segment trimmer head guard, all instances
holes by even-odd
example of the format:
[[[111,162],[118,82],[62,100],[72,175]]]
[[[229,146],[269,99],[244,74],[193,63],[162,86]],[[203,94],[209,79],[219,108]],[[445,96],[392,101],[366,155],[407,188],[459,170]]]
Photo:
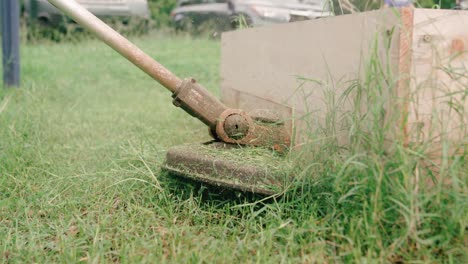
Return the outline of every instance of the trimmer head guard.
[[[214,139],[219,140],[226,143],[213,143],[202,145],[189,145],[170,149],[167,155],[167,161],[164,167],[175,174],[214,185],[262,194],[274,194],[279,192],[283,189],[288,177],[284,169],[284,158],[273,152],[262,147],[273,149],[279,152],[285,152],[291,143],[290,136],[283,122],[277,119],[261,118],[256,118],[239,109],[233,109],[228,107],[192,78],[181,79],[152,58],[75,1],[69,0],[47,0],[53,5],[67,14],[76,22],[92,32],[99,38],[173,93],[173,103],[201,121],[208,127]],[[251,147],[235,147],[239,145]]]
[[[286,183],[291,182],[288,175],[288,164],[283,156],[269,149],[254,147],[245,147],[219,142],[209,142],[202,144],[192,144],[173,147],[168,151],[166,161],[162,168],[175,175],[215,186],[266,195],[271,195],[280,193],[285,189]]]

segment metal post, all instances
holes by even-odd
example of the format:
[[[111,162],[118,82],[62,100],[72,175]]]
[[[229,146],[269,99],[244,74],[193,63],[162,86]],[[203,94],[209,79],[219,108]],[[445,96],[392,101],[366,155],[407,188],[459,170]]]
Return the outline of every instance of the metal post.
[[[20,40],[19,35],[20,13],[20,1],[16,0],[0,0],[0,6],[2,30],[2,49],[3,55],[2,59],[3,65],[3,80],[6,87],[14,86],[18,87],[20,83],[20,66],[19,43]]]

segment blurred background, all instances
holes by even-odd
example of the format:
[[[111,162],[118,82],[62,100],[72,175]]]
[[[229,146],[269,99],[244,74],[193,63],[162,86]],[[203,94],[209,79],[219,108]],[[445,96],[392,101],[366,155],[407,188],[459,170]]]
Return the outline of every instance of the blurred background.
[[[332,15],[339,15],[372,10],[381,8],[384,4],[384,0],[77,0],[96,15],[103,19],[114,28],[126,35],[136,35],[145,34],[152,30],[157,30],[215,37],[219,37],[221,32],[238,28],[260,26],[273,23],[286,23],[300,20],[315,19]],[[27,40],[32,41],[40,39],[46,39],[59,42],[68,39],[77,39],[89,36],[81,28],[72,21],[65,17],[45,0],[22,0],[22,28],[23,34]],[[451,9],[456,8],[468,8],[468,0],[459,0],[458,4],[455,0],[419,0],[413,4],[418,7]]]

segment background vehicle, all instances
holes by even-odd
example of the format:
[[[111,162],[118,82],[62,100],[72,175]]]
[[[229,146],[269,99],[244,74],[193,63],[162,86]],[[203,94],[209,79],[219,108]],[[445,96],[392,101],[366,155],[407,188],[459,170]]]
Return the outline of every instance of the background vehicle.
[[[124,18],[137,17],[148,20],[150,17],[150,12],[148,6],[147,0],[77,0],[77,2],[81,4],[94,14],[102,18],[109,17],[117,17]],[[61,12],[45,0],[25,0],[25,10],[28,15],[36,18],[44,24],[49,24],[53,25],[62,21],[63,16]]]
[[[257,26],[274,23],[284,23],[321,17],[331,15],[329,1],[325,0],[180,0],[177,6],[171,14],[175,28],[180,29],[195,30],[201,27],[213,26],[212,29],[222,31],[231,29],[243,22],[251,26]]]
[[[461,9],[466,10],[468,10],[468,0],[461,0],[460,3],[460,5]]]

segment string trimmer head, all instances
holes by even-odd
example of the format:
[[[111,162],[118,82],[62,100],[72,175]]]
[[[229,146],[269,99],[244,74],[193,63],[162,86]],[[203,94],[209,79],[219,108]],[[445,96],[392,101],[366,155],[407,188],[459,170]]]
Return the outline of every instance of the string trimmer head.
[[[264,159],[264,163],[248,164],[246,155],[243,159],[234,160],[228,153],[233,152],[245,151],[246,154],[253,147],[269,148],[282,153],[289,147],[290,137],[282,122],[264,117],[253,117],[241,110],[230,108],[222,103],[192,78],[181,79],[175,75],[73,0],[47,0],[52,4],[69,16],[78,23],[93,33],[99,38],[170,91],[171,91],[174,105],[181,108],[207,125],[212,136],[218,143],[207,144],[196,147],[192,145],[184,147],[177,147],[169,150],[164,168],[176,174],[196,180],[220,186],[259,193],[268,194],[276,192],[282,184],[276,171],[265,164],[275,161],[275,154],[270,151],[270,158]]]

